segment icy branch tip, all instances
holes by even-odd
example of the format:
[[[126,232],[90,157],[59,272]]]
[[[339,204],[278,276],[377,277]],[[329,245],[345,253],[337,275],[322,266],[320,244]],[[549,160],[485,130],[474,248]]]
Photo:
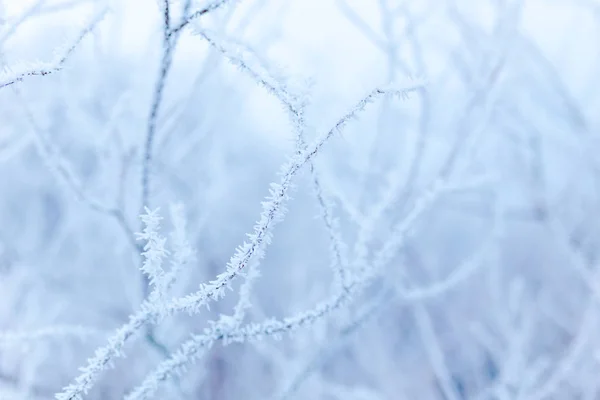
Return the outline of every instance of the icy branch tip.
[[[405,95],[418,90],[423,89],[427,86],[429,82],[426,78],[416,78],[408,80],[393,82],[380,88],[381,90],[386,93]]]

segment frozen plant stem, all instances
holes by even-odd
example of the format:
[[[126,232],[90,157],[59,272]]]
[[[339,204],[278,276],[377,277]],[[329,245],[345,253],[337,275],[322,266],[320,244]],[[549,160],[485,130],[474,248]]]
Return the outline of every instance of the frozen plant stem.
[[[149,178],[152,161],[153,146],[155,135],[158,115],[162,100],[167,77],[172,63],[172,58],[177,42],[177,36],[172,39],[169,34],[170,28],[169,1],[165,0],[163,14],[164,23],[163,52],[159,75],[156,83],[147,124],[146,134],[144,144],[142,174],[142,186],[141,209],[149,206],[150,178]]]
[[[16,83],[21,82],[30,77],[37,76],[44,76],[52,74],[62,70],[66,62],[86,36],[91,33],[96,26],[104,17],[108,12],[108,8],[105,8],[93,18],[86,28],[82,30],[77,38],[61,55],[51,62],[47,63],[40,63],[24,70],[13,73],[1,74],[5,76],[0,76],[0,89],[7,87]]]
[[[353,296],[360,292],[377,277],[389,262],[395,252],[402,246],[404,237],[417,219],[433,203],[429,200],[435,196],[427,191],[423,196],[421,207],[415,207],[404,223],[398,225],[395,237],[389,239],[374,258],[373,265],[369,268],[363,268],[360,274],[352,275],[343,287],[339,287],[330,298],[311,309],[301,312],[294,316],[278,320],[270,319],[258,324],[254,323],[238,328],[239,319],[234,323],[224,325],[214,324],[201,335],[195,335],[190,339],[182,344],[179,349],[169,359],[164,361],[152,372],[146,377],[140,386],[127,396],[125,400],[147,400],[157,391],[160,384],[170,378],[176,376],[187,365],[197,359],[216,342],[221,341],[226,344],[233,342],[242,342],[260,339],[266,337],[277,337],[311,326],[330,315],[352,300]]]
[[[329,340],[314,353],[315,355],[286,386],[285,388],[277,398],[280,400],[286,400],[292,397],[298,390],[304,381],[309,378],[312,373],[329,361],[341,350],[347,345],[349,339],[364,323],[373,318],[382,310],[384,305],[389,305],[395,298],[393,290],[387,290],[380,293],[365,306],[362,307],[357,317],[344,326],[336,335],[333,345]]]
[[[108,340],[108,344],[98,349],[95,355],[89,359],[87,365],[81,369],[81,373],[72,384],[56,395],[56,400],[81,400],[84,394],[92,388],[101,373],[111,366],[113,360],[123,355],[123,348],[133,335],[149,324],[156,324],[165,317],[181,312],[196,313],[211,301],[223,297],[226,289],[255,256],[262,256],[264,244],[270,243],[271,231],[278,221],[283,217],[285,210],[283,206],[288,197],[288,193],[291,188],[292,180],[303,166],[313,159],[328,140],[375,100],[390,92],[404,96],[420,88],[422,84],[417,84],[405,88],[389,90],[375,89],[362,99],[346,114],[339,119],[333,128],[321,135],[316,141],[300,154],[296,154],[290,161],[281,167],[282,177],[280,183],[271,185],[270,195],[263,204],[263,211],[253,233],[248,235],[249,241],[240,246],[232,257],[225,271],[210,282],[201,286],[200,290],[187,296],[174,299],[160,308],[145,301],[138,312],[130,317],[129,321],[116,331]]]
[[[234,0],[213,0],[207,5],[195,11],[184,17],[180,23],[170,29],[168,36],[173,36],[177,35],[186,27],[197,18],[201,17],[206,14],[218,9],[223,6],[227,4],[236,1]]]
[[[152,163],[153,147],[157,126],[158,117],[163,98],[166,82],[172,63],[173,56],[180,34],[171,35],[170,5],[168,0],[163,0],[163,53],[159,75],[156,84],[148,120],[143,153],[141,185],[142,190],[140,210],[150,206],[150,178]],[[168,348],[157,340],[152,327],[148,325],[146,333],[146,339],[149,344],[165,357],[169,354]],[[141,273],[141,281],[142,299],[148,297],[150,283],[147,276]],[[183,18],[186,19],[190,1],[186,1],[185,5]]]
[[[215,40],[205,30],[196,30],[197,34],[205,40],[231,62],[249,76],[258,86],[262,87],[276,98],[287,111],[296,133],[296,150],[299,155],[306,147],[304,136],[306,130],[305,109],[306,105],[304,99],[295,95],[270,72],[263,66],[265,70],[265,77],[249,65],[248,61],[237,55]],[[319,176],[313,161],[308,162],[313,183],[314,193],[329,237],[332,256],[332,268],[339,285],[344,286],[346,281],[346,269],[347,263],[344,259],[345,245],[342,240],[332,208],[325,195],[320,182]]]
[[[142,163],[142,175],[141,182],[142,190],[141,203],[141,208],[150,206],[149,202],[150,190],[150,177],[152,165],[153,149],[157,126],[157,122],[158,116],[163,99],[166,82],[170,70],[172,65],[173,55],[177,45],[178,40],[183,29],[190,23],[196,19],[228,3],[228,0],[220,0],[211,2],[210,4],[194,12],[188,14],[189,2],[185,3],[183,20],[175,27],[172,29],[171,24],[169,0],[164,0],[163,11],[163,53],[159,75],[156,84],[147,124]]]

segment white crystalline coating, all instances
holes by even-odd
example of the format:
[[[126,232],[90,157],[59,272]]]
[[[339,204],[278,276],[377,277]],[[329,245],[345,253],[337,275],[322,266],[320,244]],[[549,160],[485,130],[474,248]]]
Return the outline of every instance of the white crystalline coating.
[[[240,327],[244,314],[243,310],[249,307],[249,290],[252,281],[256,276],[254,272],[255,268],[251,268],[245,282],[240,291],[240,299],[232,316],[221,315],[218,321],[210,321],[203,335],[195,335],[183,344],[174,355],[162,363],[145,378],[143,382],[126,397],[127,400],[138,400],[151,398],[158,388],[160,382],[178,374],[185,365],[195,361],[209,347],[216,341],[227,343],[261,339],[266,336],[278,338],[287,333],[292,333],[300,328],[313,325],[345,304],[357,292],[375,276],[381,263],[386,262],[390,247],[398,244],[395,240],[379,257],[379,263],[362,275],[344,276],[333,296],[312,309],[281,321],[272,320]],[[248,234],[249,241],[239,247],[227,266],[227,270],[208,285],[203,285],[199,291],[181,300],[174,300],[170,306],[169,314],[182,309],[194,314],[211,299],[216,299],[224,296],[224,289],[252,260],[258,263],[264,252],[261,245],[270,240],[272,227],[283,215],[282,205],[290,188],[292,178],[302,166],[310,161],[328,138],[369,103],[386,91],[375,89],[337,123],[336,127],[321,137],[307,150],[302,151],[281,169],[282,182],[278,184],[272,183],[270,189],[270,196],[263,204],[263,212],[253,233]],[[344,274],[342,256],[337,254],[335,237],[332,244],[334,255],[339,257],[339,263],[340,274]],[[335,235],[334,220],[327,217],[325,221],[332,224],[330,234]],[[413,86],[408,90],[417,90],[419,86]],[[417,214],[424,208],[419,207]],[[398,239],[403,237],[398,233]]]
[[[9,70],[6,69],[0,73],[0,89],[4,88],[34,76],[46,76],[62,70],[66,61],[85,37],[91,33],[98,23],[102,20],[109,10],[108,8],[104,8],[91,19],[81,30],[79,35],[75,41],[68,45],[64,45],[60,48],[54,51],[55,55],[52,61],[46,62],[31,62],[27,63],[23,62],[12,66]]]
[[[73,384],[65,388],[63,392],[57,395],[57,399],[80,399],[82,394],[91,388],[101,372],[109,367],[111,361],[120,355],[124,344],[145,325],[156,322],[162,317],[180,312],[197,313],[211,301],[222,298],[225,294],[225,289],[253,262],[258,262],[264,255],[264,246],[270,242],[273,228],[283,217],[285,213],[284,204],[289,197],[293,179],[302,167],[311,161],[329,139],[376,99],[387,93],[380,89],[375,89],[362,99],[344,115],[340,118],[333,128],[323,134],[303,151],[295,155],[281,167],[281,179],[279,183],[272,183],[269,190],[270,194],[263,203],[263,211],[252,232],[248,235],[249,240],[239,247],[229,261],[224,272],[208,283],[201,285],[198,291],[192,294],[165,302],[146,302],[140,311],[131,317],[129,322],[119,329],[109,340],[108,345],[98,350],[95,357],[88,360],[88,365],[82,369],[82,373]],[[325,315],[328,311],[336,308],[347,299],[345,295],[330,303],[324,303],[315,310],[295,319],[281,323],[273,332],[282,333],[288,328],[293,330],[315,319],[319,315]],[[249,331],[254,336],[262,336],[261,331],[256,327]],[[227,338],[234,341],[250,333]],[[418,90],[418,86],[412,86],[405,90],[410,91]],[[188,351],[195,353],[193,344],[188,346]],[[147,398],[145,394],[140,394],[137,398]],[[346,294],[351,284],[346,284]],[[203,339],[201,343],[209,343]],[[142,393],[148,393],[146,388]],[[149,387],[156,387],[152,383]]]
[[[207,283],[201,285],[196,292],[183,297],[167,300],[166,294],[182,265],[188,262],[193,253],[185,238],[185,222],[180,209],[174,208],[171,212],[175,227],[172,237],[174,244],[172,266],[169,272],[165,270],[163,262],[170,255],[166,247],[166,238],[160,235],[160,217],[157,210],[147,210],[141,218],[146,228],[137,236],[146,242],[142,253],[144,260],[142,271],[147,274],[153,287],[153,293],[136,314],[109,338],[107,345],[99,349],[73,383],[57,395],[57,399],[80,399],[93,385],[102,371],[110,367],[115,358],[122,356],[123,345],[144,326],[156,323],[166,316],[182,312],[196,314],[212,301],[222,298],[236,277],[245,275],[246,279],[240,290],[240,298],[231,316],[221,315],[217,321],[210,321],[203,335],[195,335],[181,346],[170,358],[162,363],[136,388],[126,396],[128,400],[149,398],[158,390],[160,382],[179,373],[191,362],[195,360],[216,341],[236,342],[270,336],[277,337],[315,323],[342,306],[374,276],[374,269],[369,269],[367,273],[355,276],[348,274],[345,248],[331,205],[321,187],[317,173],[312,162],[323,146],[371,103],[386,94],[398,95],[403,98],[423,87],[420,81],[373,90],[356,103],[333,127],[308,145],[304,141],[305,122],[304,110],[309,100],[305,93],[296,95],[283,83],[280,77],[250,60],[251,52],[230,49],[220,44],[204,31],[197,32],[230,61],[276,98],[289,113],[296,136],[297,148],[295,154],[280,168],[280,182],[270,184],[269,195],[262,203],[262,212],[251,233],[247,234],[247,241],[237,248],[223,272]],[[282,320],[268,320],[262,323],[242,326],[246,310],[251,306],[250,293],[253,281],[259,276],[256,266],[264,256],[266,247],[271,243],[273,227],[282,220],[287,210],[285,204],[293,187],[293,179],[307,163],[311,169],[315,192],[321,214],[330,238],[332,258],[331,265],[337,280],[337,289],[332,297],[312,309]],[[197,17],[226,3],[226,1],[214,1],[172,29],[170,33],[176,33]]]
[[[146,214],[141,215],[140,217],[144,225],[144,229],[141,233],[137,233],[137,239],[145,242],[142,253],[143,261],[141,268],[142,272],[148,276],[150,285],[154,288],[151,295],[151,299],[158,302],[163,301],[167,286],[165,270],[163,268],[163,261],[169,254],[166,248],[166,238],[160,234],[160,223],[162,218],[159,214],[160,209],[151,210],[146,208]]]

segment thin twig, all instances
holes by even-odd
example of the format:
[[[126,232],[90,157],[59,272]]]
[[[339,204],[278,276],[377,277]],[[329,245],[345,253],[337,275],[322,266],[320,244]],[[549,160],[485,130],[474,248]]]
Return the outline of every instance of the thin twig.
[[[42,63],[30,68],[25,68],[21,71],[14,72],[9,74],[5,72],[4,76],[0,76],[0,89],[9,86],[33,76],[46,76],[60,71],[63,69],[66,62],[86,36],[91,33],[96,26],[104,17],[110,9],[106,8],[96,15],[86,28],[82,30],[76,40],[71,45],[67,47],[65,51],[53,61],[48,63]]]

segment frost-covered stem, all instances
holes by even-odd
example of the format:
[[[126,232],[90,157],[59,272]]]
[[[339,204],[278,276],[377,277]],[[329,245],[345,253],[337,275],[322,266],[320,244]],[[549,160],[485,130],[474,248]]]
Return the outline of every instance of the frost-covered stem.
[[[234,0],[213,0],[207,5],[195,11],[184,17],[180,23],[170,29],[169,36],[177,35],[186,27],[192,22],[196,19],[201,17],[206,14],[218,9],[223,6],[227,4],[236,1]]]
[[[195,313],[216,295],[221,296],[225,288],[229,286],[233,280],[252,258],[265,239],[269,240],[269,233],[281,213],[281,207],[286,199],[293,178],[303,166],[313,159],[323,146],[333,135],[344,127],[349,121],[357,116],[370,103],[390,91],[382,89],[375,89],[355,105],[348,113],[338,120],[332,129],[325,133],[303,152],[297,155],[282,168],[282,179],[280,183],[271,185],[271,195],[268,202],[263,202],[263,212],[261,218],[255,228],[255,232],[250,236],[251,241],[239,248],[229,263],[226,271],[199,291],[186,297],[173,300],[167,307],[169,313],[184,311]],[[396,90],[389,90],[395,93],[403,93],[414,90],[419,86],[415,86],[400,91]]]
[[[338,284],[345,288],[347,283],[346,270],[348,263],[344,255],[346,252],[346,245],[342,239],[337,219],[333,215],[332,207],[329,201],[325,198],[315,166],[312,162],[310,168],[313,180],[314,193],[318,203],[322,218],[328,234],[330,242],[330,249],[332,256],[332,263],[331,267],[338,282]]]
[[[135,333],[142,329],[145,325],[157,320],[159,314],[151,308],[150,304],[144,303],[140,312],[130,318],[129,322],[120,327],[109,339],[108,345],[97,349],[94,356],[88,360],[88,365],[82,368],[80,374],[71,385],[65,387],[63,391],[54,397],[58,400],[82,400],[84,395],[93,387],[100,373],[109,367],[113,359],[123,355],[122,351],[125,344]]]
[[[394,173],[390,174],[388,187],[384,195],[367,213],[364,226],[359,233],[355,246],[355,258],[359,264],[363,263],[368,254],[368,242],[372,237],[374,231],[383,215],[392,204],[397,204],[398,201],[402,201],[402,204],[406,204],[409,195],[413,189],[414,182],[417,178],[424,151],[427,123],[427,118],[429,110],[428,97],[427,93],[423,90],[420,94],[422,109],[422,113],[419,124],[419,138],[417,144],[416,153],[411,163],[407,178],[406,180],[400,179]],[[383,0],[380,0],[380,6],[386,27],[386,41],[382,43],[380,47],[385,51],[388,57],[388,74],[390,80],[394,80],[396,68],[402,63],[395,54],[396,50],[391,42],[392,38],[392,22],[388,15],[390,11],[387,3]],[[419,66],[423,67],[421,61]]]
[[[242,342],[280,335],[293,332],[301,328],[313,325],[336,310],[340,308],[350,300],[350,295],[361,288],[363,282],[356,281],[348,284],[348,290],[342,291],[313,309],[282,320],[271,320],[258,324],[249,324],[240,329],[223,329],[218,325],[206,329],[204,335],[196,335],[181,345],[180,349],[167,360],[161,363],[154,371],[147,375],[142,384],[126,397],[126,400],[138,400],[149,399],[158,389],[159,384],[180,372],[183,367],[202,356],[204,351],[211,347],[217,340],[225,343]]]
[[[152,166],[153,150],[159,112],[163,99],[166,82],[172,63],[174,52],[178,41],[179,35],[171,37],[170,32],[171,26],[169,0],[163,0],[163,52],[159,75],[156,83],[149,115],[148,119],[143,151],[141,182],[141,210],[150,206],[150,177]],[[153,327],[147,327],[146,338],[149,344],[154,347],[165,356],[169,354],[165,346],[158,341],[154,334]],[[149,287],[150,283],[143,273],[141,276],[141,283],[142,297],[145,298],[149,295]]]
[[[342,239],[338,223],[333,214],[332,206],[325,196],[314,161],[309,161],[309,168],[313,184],[314,194],[318,203],[322,218],[330,240],[330,246],[332,257],[332,269],[339,285],[345,288],[346,282],[346,272],[347,262],[344,256],[346,247]],[[305,126],[304,117],[304,108],[295,109],[291,106],[293,122],[296,128],[296,145],[298,153],[300,153],[307,148],[304,137]]]
[[[299,313],[295,316],[281,320],[268,320],[259,324],[250,324],[238,329],[224,329],[220,326],[216,325],[206,330],[203,335],[196,335],[184,343],[177,352],[168,359],[160,364],[153,372],[149,374],[141,385],[128,395],[127,400],[140,400],[150,398],[158,389],[160,383],[177,374],[183,367],[201,357],[204,351],[209,348],[217,341],[222,341],[226,343],[237,342],[259,339],[270,336],[279,336],[286,333],[290,333],[304,327],[311,326],[340,308],[347,303],[373,280],[390,260],[390,256],[402,243],[396,238],[406,236],[400,234],[408,231],[416,219],[430,202],[422,202],[423,206],[414,209],[412,214],[407,217],[407,222],[396,229],[398,233],[396,237],[390,239],[382,248],[377,256],[371,268],[363,268],[362,273],[354,276],[328,300],[318,305],[313,309]]]
[[[141,185],[142,189],[141,202],[141,210],[145,207],[150,207],[149,201],[150,189],[150,177],[152,165],[153,149],[158,116],[163,97],[167,77],[172,64],[172,60],[176,45],[177,37],[171,38],[169,35],[170,27],[169,4],[168,0],[165,0],[163,8],[163,29],[164,33],[163,38],[163,52],[160,67],[159,75],[156,83],[147,124],[143,153]]]
[[[338,285],[345,288],[347,283],[346,274],[346,268],[348,264],[344,256],[346,251],[346,247],[342,239],[338,223],[334,216],[331,204],[325,197],[316,167],[313,161],[309,161],[309,167],[313,184],[314,194],[318,203],[322,218],[328,234],[330,242],[330,249],[332,256],[331,267]],[[296,134],[296,146],[299,153],[306,148],[304,136],[304,130],[305,126],[303,109],[291,115],[295,118]]]
[[[582,321],[578,330],[565,353],[556,363],[554,367],[536,389],[527,394],[530,399],[540,400],[552,395],[573,370],[573,366],[578,362],[590,339],[590,335],[594,330],[593,326],[597,323],[597,310],[600,299],[600,290],[598,286],[598,280],[600,276],[600,271],[596,266],[591,273],[589,263],[579,249],[571,244],[568,234],[557,220],[553,216],[553,212],[549,212],[544,224],[559,247],[566,255],[572,267],[580,273],[591,294],[591,298],[582,317]]]
[[[348,337],[370,318],[376,315],[385,305],[389,305],[395,298],[400,298],[404,301],[415,302],[441,295],[455,287],[475,271],[481,260],[495,241],[497,232],[495,226],[485,243],[477,250],[446,279],[426,286],[413,289],[403,289],[386,282],[379,295],[369,301],[369,303],[358,316],[344,328],[340,332],[337,339],[333,341],[334,347],[328,344],[315,353],[316,357],[301,370],[278,398],[284,400],[292,396],[311,373],[337,352],[345,342]]]
[[[589,304],[586,309],[582,322],[576,335],[571,341],[561,359],[557,361],[553,369],[548,373],[543,382],[536,388],[527,393],[527,399],[538,400],[542,400],[551,397],[555,391],[559,389],[561,385],[573,372],[577,363],[581,361],[582,356],[588,347],[598,321],[597,313],[597,299],[594,298],[589,300]]]
[[[399,297],[406,301],[412,302],[435,298],[454,288],[471,276],[480,268],[482,257],[487,254],[496,237],[495,235],[490,235],[490,238],[464,262],[450,274],[447,278],[425,286],[408,289],[400,288],[396,288]]]
[[[222,315],[218,320],[208,321],[209,327],[205,331],[203,335],[194,335],[180,347],[178,351],[170,355],[169,359],[164,361],[152,372],[145,377],[141,384],[128,394],[124,399],[131,400],[149,399],[157,392],[160,384],[170,378],[174,378],[181,372],[184,367],[200,357],[217,341],[224,340],[239,330],[245,316],[246,310],[250,308],[250,292],[255,279],[258,275],[257,265],[251,264],[244,283],[240,289],[240,297],[234,309],[234,313],[231,317]]]
[[[83,40],[96,26],[104,17],[109,12],[108,8],[105,8],[93,18],[86,28],[82,30],[76,40],[69,46],[64,51],[61,55],[51,62],[47,63],[42,63],[30,68],[14,73],[4,74],[0,75],[0,89],[9,86],[33,76],[43,76],[52,74],[62,70],[65,64],[68,59]]]
[[[481,59],[485,72],[482,77],[475,81],[472,93],[467,100],[465,111],[459,123],[456,135],[457,140],[440,171],[440,175],[449,175],[453,169],[457,169],[460,160],[466,161],[475,150],[480,139],[485,133],[485,125],[492,114],[494,103],[498,96],[500,78],[504,66],[513,49],[510,39],[518,32],[517,26],[522,8],[521,2],[516,2],[511,6],[512,12],[518,13],[506,21],[501,20],[496,26],[494,34],[495,38],[491,52],[490,60]],[[479,114],[475,113],[478,118],[472,127],[473,112],[477,109],[481,110]]]
[[[357,178],[359,188],[356,203],[359,210],[363,210],[365,201],[369,192],[368,187],[371,180],[370,174],[374,172],[374,168],[377,157],[378,142],[385,132],[385,117],[390,114],[392,103],[391,98],[385,98],[378,110],[377,128],[372,136],[371,134],[369,143],[365,145],[366,160],[359,177]],[[393,82],[396,78],[396,65],[405,65],[399,58],[397,49],[398,43],[393,34],[395,17],[391,10],[386,0],[379,0],[378,5],[384,37],[381,50],[385,53],[387,59],[386,78],[389,83]],[[405,73],[409,74],[408,67]]]
[[[360,253],[360,257],[354,259],[353,264],[358,274],[372,274],[384,267],[394,256],[403,245],[407,235],[417,219],[434,204],[440,194],[462,188],[462,184],[455,186],[443,179],[438,179],[430,187],[421,194],[407,214],[392,230],[387,239],[374,255],[370,267],[367,262],[367,252]],[[497,238],[499,227],[498,218],[499,212],[495,212],[494,227],[489,237],[483,246],[447,279],[426,288],[404,290],[396,288],[399,295],[408,300],[419,300],[435,293],[446,291],[473,273],[478,264],[479,259],[488,249],[491,244]],[[365,235],[362,231],[372,229],[366,222],[359,233],[359,237]]]
[[[179,275],[183,267],[191,262],[194,257],[194,252],[187,238],[185,212],[183,205],[180,204],[170,205],[170,214],[173,227],[173,231],[171,234],[172,259],[171,268],[163,277],[164,283],[163,283],[165,291],[169,291]]]
[[[246,310],[250,308],[250,294],[254,281],[259,276],[256,263],[251,263],[246,275],[246,279],[240,288],[239,295],[239,300],[234,308],[234,312],[231,317],[223,315],[217,320],[208,322],[211,332],[231,332],[239,328],[245,318]],[[127,396],[126,399],[146,398],[157,391],[159,382],[170,377],[176,378],[175,376],[162,373],[157,377],[150,375],[146,377],[144,381]],[[189,253],[189,249],[185,241],[175,252],[175,259],[180,261],[174,261],[173,269],[170,271],[173,275],[166,275],[174,280],[176,273],[175,268],[179,269],[183,262],[183,260]],[[174,206],[171,210],[176,230],[173,236],[176,238],[182,234],[177,230],[184,230],[182,210],[180,206]],[[171,282],[165,282],[164,286],[168,285]],[[163,363],[169,363],[170,359]],[[170,355],[171,360],[174,356]]]
[[[424,197],[406,218],[404,222],[395,229],[395,233],[382,247],[374,258],[373,264],[368,268],[364,265],[359,273],[349,277],[346,285],[338,290],[329,300],[317,305],[314,309],[303,312],[294,317],[285,319],[281,321],[269,320],[261,324],[251,324],[241,328],[223,329],[222,325],[216,325],[207,330],[204,335],[197,335],[186,341],[174,355],[159,365],[126,400],[134,400],[147,399],[157,390],[160,383],[175,375],[186,365],[201,357],[204,351],[217,341],[232,342],[238,342],[291,332],[303,327],[312,325],[341,307],[373,280],[389,262],[397,250],[403,243],[406,234],[426,208],[433,203],[430,199],[439,193],[433,190],[424,194]]]
[[[430,95],[425,91],[419,96],[420,102],[420,108],[421,112],[419,116],[417,142],[415,145],[415,154],[411,162],[403,190],[404,196],[404,200],[407,201],[414,188],[422,167],[425,154],[426,144],[429,138],[429,125],[431,122],[431,117],[432,109]],[[413,34],[419,24],[407,5],[403,4],[399,6],[401,14],[407,22],[406,32],[406,36],[411,38],[409,42],[412,48],[418,73],[426,74],[426,65],[424,61],[423,52],[417,40],[418,35]]]
[[[300,127],[304,128],[305,122],[302,102],[298,99],[282,84],[277,79],[274,74],[270,73],[264,65],[260,65],[265,71],[265,76],[249,65],[249,60],[245,60],[241,55],[236,54],[214,39],[206,30],[200,29],[194,31],[211,46],[220,53],[232,64],[248,75],[254,82],[276,98],[282,105],[289,114],[290,118],[294,124],[295,128]]]
[[[385,213],[392,205],[396,204],[403,192],[404,182],[396,176],[396,171],[392,171],[389,175],[388,179],[389,183],[385,192],[377,202],[369,209],[360,225],[361,227],[354,245],[354,261],[355,265],[361,265],[365,263],[368,256],[369,247],[368,244],[373,237],[376,228],[380,226],[380,222]]]
[[[438,197],[447,187],[440,184],[434,186],[429,190],[425,191],[417,201],[414,206],[401,222],[396,225],[388,238],[375,254],[368,266],[366,261],[361,265],[357,265],[359,275],[371,276],[376,274],[390,262],[397,252],[403,245],[407,235],[414,225],[418,218],[422,216],[424,212],[428,210]]]
[[[164,27],[163,31],[164,41],[166,43],[168,43],[169,39],[169,34],[171,25],[170,18],[170,0],[163,0],[163,19]]]
[[[146,213],[140,216],[144,226],[143,232],[136,234],[139,240],[145,241],[142,253],[143,261],[140,270],[148,276],[149,282],[153,289],[150,295],[150,301],[160,303],[164,302],[166,291],[165,272],[163,268],[163,261],[168,253],[165,247],[166,239],[160,233],[160,222],[162,219],[158,213],[160,209],[151,210],[146,208]]]
[[[172,64],[173,56],[180,34],[171,35],[170,5],[169,0],[163,0],[163,55],[161,61],[161,67],[155,88],[153,100],[148,120],[142,164],[141,189],[142,187],[141,202],[141,208],[149,206],[150,200],[150,177],[152,166],[153,149],[157,126],[158,116],[164,93],[167,78]],[[168,356],[169,352],[166,346],[158,341],[151,326],[147,327],[146,338],[147,342],[165,356]],[[164,281],[165,287],[156,292],[160,297],[160,290],[167,290],[174,279],[173,270],[172,273],[164,277]],[[148,295],[149,283],[142,273],[142,294],[145,299]],[[186,0],[183,7],[183,19],[187,18],[189,9],[191,5],[191,0]]]
[[[85,3],[85,0],[67,0],[69,1],[64,1],[59,4],[44,4],[43,8],[36,13],[36,16],[47,16],[51,14],[58,13],[62,11],[67,11],[72,9],[76,7],[82,3]],[[45,0],[43,3],[47,3]]]
[[[368,242],[371,238],[378,222],[390,205],[395,203],[401,195],[408,195],[413,188],[410,186],[402,187],[406,184],[400,180],[395,178],[392,173],[389,187],[385,194],[372,208],[366,218],[365,224],[359,233],[355,247],[355,258],[360,265],[368,255]],[[469,133],[469,138],[464,140],[457,141],[452,148],[450,156],[446,159],[441,170],[429,189],[435,191],[442,188],[442,186],[447,185],[451,175],[463,165],[469,162],[472,157],[477,141],[484,129],[483,123],[479,123],[474,133]],[[411,168],[410,174],[413,175],[419,173],[415,163],[420,163],[421,159],[414,159]],[[474,99],[480,99],[480,94],[478,90],[473,96],[469,103],[474,106]],[[500,60],[491,73],[498,73],[502,64]],[[409,177],[407,184],[412,185],[416,177]],[[487,113],[482,120],[486,121],[488,117]],[[421,94],[426,97],[426,92]],[[421,135],[426,134],[422,130]],[[487,107],[488,112],[491,107]]]
[[[226,287],[230,287],[232,282],[261,250],[263,243],[268,245],[272,228],[284,214],[283,205],[288,197],[288,193],[291,188],[292,180],[302,167],[316,156],[322,147],[334,134],[342,129],[351,119],[356,117],[370,103],[389,91],[382,89],[375,89],[360,101],[347,113],[339,119],[332,129],[322,135],[302,153],[298,154],[282,167],[282,177],[279,184],[272,184],[268,201],[263,202],[263,211],[253,233],[249,235],[250,241],[239,247],[227,266],[227,270],[208,284],[203,285],[197,292],[184,297],[175,299],[159,308],[147,302],[141,305],[141,310],[130,318],[129,322],[121,327],[110,337],[107,345],[97,350],[96,355],[88,360],[87,366],[82,368],[82,374],[76,378],[74,383],[65,388],[62,392],[56,395],[57,400],[80,400],[85,393],[93,386],[101,372],[108,368],[113,359],[122,355],[122,349],[125,343],[137,332],[147,325],[157,322],[166,316],[181,312],[196,313],[210,302],[223,296]],[[397,93],[403,93],[417,89],[410,87],[403,90],[388,90]]]
[[[178,351],[167,360],[162,363],[150,374],[146,378],[141,385],[126,397],[127,400],[138,400],[150,398],[158,389],[160,382],[164,381],[177,374],[186,365],[194,361],[203,355],[205,351],[218,341],[222,341],[226,343],[260,339],[267,336],[276,336],[286,333],[290,333],[304,327],[310,326],[329,315],[334,311],[339,309],[376,277],[379,272],[389,260],[385,255],[389,254],[388,250],[391,245],[384,246],[385,253],[376,258],[377,263],[368,269],[363,269],[363,274],[355,276],[353,281],[348,281],[346,285],[335,293],[329,300],[320,304],[313,309],[301,313],[295,316],[281,321],[269,320],[261,324],[251,324],[239,329],[235,326],[224,326],[217,323],[205,331],[204,335],[196,335],[182,345]],[[409,219],[409,224],[402,225],[406,231],[415,220],[417,216]],[[420,214],[422,209],[415,209],[415,213]],[[394,241],[397,247],[401,246],[398,242]]]
[[[403,243],[409,230],[413,225],[414,221],[421,216],[423,212],[429,208],[435,201],[441,192],[450,189],[444,181],[436,181],[430,189],[426,190],[416,202],[411,210],[405,217],[391,232],[388,239],[381,247],[374,257],[373,265],[380,266],[386,264],[395,254],[397,250]],[[359,263],[358,268],[362,267]]]
[[[390,304],[394,298],[394,293],[391,289],[386,291],[382,291],[372,299],[358,312],[358,316],[340,330],[334,341],[326,340],[326,342],[321,348],[314,352],[315,356],[295,376],[277,398],[280,400],[286,400],[295,394],[303,383],[309,378],[311,374],[333,357],[337,353],[347,344],[348,340],[361,326],[380,312],[385,304]]]
[[[141,209],[150,206],[150,178],[153,160],[153,150],[156,133],[159,112],[163,99],[166,82],[172,65],[173,57],[181,33],[181,29],[172,29],[169,0],[163,0],[163,51],[158,79],[156,83],[148,119],[144,144],[142,164],[141,187],[142,191],[141,198]],[[187,0],[184,4],[182,21],[177,26],[186,25],[194,19],[192,15],[200,16],[220,6],[212,7],[210,5],[189,15],[189,9],[191,6],[191,1]]]
[[[372,43],[376,47],[385,51],[386,47],[384,40],[380,37],[379,33],[375,32],[372,28],[350,5],[347,0],[336,0],[336,4],[340,12],[356,29],[362,33],[364,37]]]

